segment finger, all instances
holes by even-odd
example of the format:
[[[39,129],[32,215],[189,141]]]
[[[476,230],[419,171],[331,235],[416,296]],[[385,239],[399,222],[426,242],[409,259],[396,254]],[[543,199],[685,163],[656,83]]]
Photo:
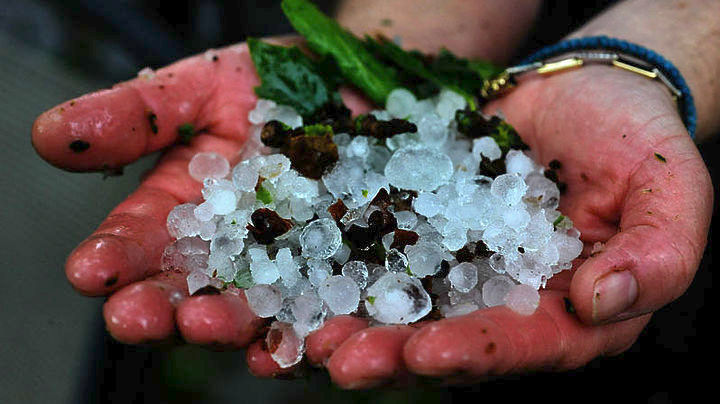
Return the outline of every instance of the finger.
[[[331,356],[337,349],[341,345],[352,335],[368,327],[368,320],[348,315],[334,317],[325,322],[321,328],[307,336],[305,341],[306,345],[306,356],[310,363],[318,365],[325,365]]]
[[[194,296],[185,300],[178,306],[176,314],[176,322],[181,334],[186,341],[190,343],[210,346],[217,349],[239,349],[245,347],[258,336],[260,329],[265,325],[265,320],[254,315],[249,308],[243,291],[230,286],[223,294]]]
[[[250,373],[257,377],[272,378],[293,373],[296,367],[297,366],[292,366],[285,368],[281,368],[273,359],[271,355],[268,351],[264,340],[257,340],[248,347],[246,354],[246,359]]]
[[[197,152],[212,151],[219,153],[231,160],[237,160],[240,142],[204,135],[197,138],[191,147],[177,147],[165,155],[156,168],[147,175],[140,187],[123,202],[115,208],[94,233],[71,253],[66,262],[66,274],[73,287],[83,294],[93,296],[106,295],[129,283],[140,280],[160,271],[161,256],[165,246],[171,242],[166,223],[168,213],[178,204],[194,200],[200,197],[201,184],[190,177],[187,167],[192,156]]]
[[[186,275],[180,272],[167,272],[150,279],[129,285],[114,294],[103,306],[103,314],[108,332],[119,341],[130,344],[137,344],[164,340],[175,334],[175,320],[174,315],[176,305],[187,296]]]
[[[712,195],[709,175],[700,157],[683,128],[679,126],[677,135],[645,151],[646,158],[641,162],[630,179],[625,200],[622,204],[619,232],[608,241],[603,251],[585,261],[578,269],[571,283],[570,295],[580,317],[586,322],[599,323],[619,320],[654,311],[682,295],[694,277],[704,250],[712,209]]]
[[[649,315],[619,323],[600,326],[583,325],[577,318],[566,311],[562,292],[543,291],[539,308],[532,316],[523,316],[515,313],[503,306],[477,311],[465,316],[441,320],[421,329],[411,337],[405,345],[403,356],[409,370],[418,374],[436,377],[468,377],[479,379],[492,375],[502,375],[537,370],[565,370],[577,368],[598,356],[618,353],[631,345],[649,319]]]
[[[341,387],[348,389],[361,389],[375,387],[408,376],[402,353],[404,344],[417,329],[409,326],[398,326],[371,327],[358,332],[349,337],[332,355],[327,364],[327,368],[333,381]]]
[[[50,163],[64,169],[75,171],[88,171],[119,167],[128,164],[143,155],[158,150],[175,142],[181,125],[192,124],[196,130],[213,133],[219,136],[237,138],[245,135],[249,126],[247,114],[253,107],[256,99],[253,89],[258,80],[246,45],[242,44],[187,58],[157,71],[117,85],[112,88],[85,95],[48,110],[37,118],[32,130],[32,143],[39,154]]]

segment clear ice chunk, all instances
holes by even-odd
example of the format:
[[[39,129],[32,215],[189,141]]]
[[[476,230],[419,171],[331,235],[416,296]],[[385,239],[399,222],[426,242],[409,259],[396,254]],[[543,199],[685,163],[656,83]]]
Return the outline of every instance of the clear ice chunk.
[[[276,315],[280,310],[282,306],[282,296],[279,290],[272,285],[262,284],[257,284],[248,289],[245,290],[245,293],[249,307],[258,317],[267,318]]]
[[[342,243],[342,235],[334,220],[329,218],[323,218],[312,222],[304,228],[300,236],[300,243],[303,255],[310,258],[323,259],[333,256]]]
[[[394,213],[397,223],[397,228],[407,230],[412,230],[417,223],[417,215],[410,211],[398,211]]]
[[[505,297],[505,305],[513,311],[519,314],[527,316],[533,314],[539,305],[540,297],[537,289],[531,286],[523,284],[513,285]]]
[[[402,88],[398,88],[391,91],[386,100],[386,111],[391,115],[396,118],[404,119],[411,115],[415,112],[417,101],[413,93],[406,89]]]
[[[206,178],[214,178],[218,179],[226,177],[230,170],[229,162],[222,156],[216,153],[210,152],[196,153],[189,162],[188,168],[190,176],[196,180],[201,182]]]
[[[502,305],[505,303],[505,297],[515,284],[511,278],[505,275],[497,275],[485,281],[482,287],[482,296],[484,304],[488,307],[492,307]]]
[[[389,272],[406,272],[408,269],[408,259],[406,255],[396,249],[389,249],[386,255],[385,266]]]
[[[453,288],[463,293],[467,293],[476,286],[478,279],[477,267],[471,263],[465,262],[457,265],[451,268],[448,274],[448,278]]]
[[[320,328],[325,320],[327,313],[322,300],[314,293],[310,293],[298,296],[294,300],[291,309],[295,321],[293,327],[297,335],[301,337],[305,337],[310,333]]]
[[[342,272],[342,275],[346,276],[352,279],[361,290],[367,286],[368,270],[366,264],[362,261],[349,261],[343,265],[341,272]]]
[[[190,203],[186,203],[174,207],[168,215],[167,220],[167,225],[168,233],[173,237],[177,239],[185,237],[191,237],[197,235],[200,230],[200,223],[196,218],[194,212],[196,205]]]
[[[521,177],[515,174],[502,174],[495,178],[491,186],[491,193],[509,205],[514,205],[520,202],[527,189],[527,186]]]
[[[437,150],[424,147],[406,147],[395,151],[384,169],[384,173],[390,184],[400,189],[419,191],[432,191],[445,184],[449,181],[453,173],[453,164],[451,159],[445,154]]]
[[[433,275],[439,271],[441,263],[449,255],[443,247],[436,243],[421,240],[414,245],[409,245],[405,247],[405,252],[408,260],[409,268],[412,274],[420,278],[431,275]]]
[[[369,315],[379,322],[389,324],[408,324],[419,320],[430,312],[432,305],[430,297],[418,279],[403,273],[388,272],[367,289],[367,296],[365,300],[365,306]]]
[[[287,368],[300,362],[304,354],[305,350],[304,339],[296,334],[292,325],[290,324],[277,321],[274,321],[269,328],[266,338],[266,346],[271,355],[272,359],[282,368]]]
[[[473,140],[472,153],[473,155],[478,161],[481,160],[481,156],[487,157],[490,161],[499,159],[502,155],[501,149],[492,137],[488,136],[484,136]]]
[[[270,260],[267,255],[267,251],[263,248],[251,248],[247,250],[250,258],[250,269],[253,279],[256,284],[273,284],[280,276],[280,274],[275,263]]]
[[[326,303],[332,312],[337,315],[344,314],[349,314],[357,310],[360,297],[360,289],[350,276],[336,275],[327,278],[318,288],[318,294]]]

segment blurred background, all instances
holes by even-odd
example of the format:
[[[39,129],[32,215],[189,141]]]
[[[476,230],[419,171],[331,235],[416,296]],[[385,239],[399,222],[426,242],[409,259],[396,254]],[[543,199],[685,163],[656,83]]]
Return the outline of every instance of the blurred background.
[[[237,401],[246,403],[331,402],[383,403],[498,400],[509,402],[536,397],[563,402],[614,400],[655,403],[690,402],[709,388],[709,373],[701,366],[709,359],[712,337],[709,333],[713,251],[709,246],[701,268],[688,293],[657,313],[631,350],[615,358],[598,359],[582,369],[561,374],[540,374],[489,381],[477,385],[451,388],[423,383],[396,391],[348,393],[334,388],[325,374],[315,370],[296,380],[259,380],[249,375],[244,364],[244,352],[220,353],[185,345],[154,347],[123,346],[114,342],[104,330],[101,311],[103,299],[89,299],[76,294],[64,278],[63,263],[70,251],[99,224],[107,212],[136,186],[140,175],[155,162],[152,155],[128,167],[123,176],[104,179],[100,174],[71,174],[54,169],[34,155],[29,139],[31,125],[37,115],[65,100],[133,77],[143,66],[156,68],[208,48],[243,41],[245,37],[288,33],[292,30],[280,11],[279,1],[243,0],[110,1],[88,0],[0,0],[0,225],[0,264],[0,403],[208,403]],[[609,1],[547,1],[532,35],[518,56],[557,40],[606,6]],[[718,159],[720,148],[717,141],[699,146],[712,175],[716,189],[720,178]],[[315,1],[325,12],[332,13],[335,1]]]

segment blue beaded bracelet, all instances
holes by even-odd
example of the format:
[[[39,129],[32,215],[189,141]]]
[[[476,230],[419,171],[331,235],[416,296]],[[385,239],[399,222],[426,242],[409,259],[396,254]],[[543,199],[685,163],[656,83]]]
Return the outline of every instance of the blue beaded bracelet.
[[[664,75],[663,80],[667,79],[669,86],[678,92],[679,109],[684,123],[690,135],[694,139],[697,120],[697,115],[690,89],[679,71],[672,63],[656,52],[633,43],[605,36],[590,37],[569,39],[541,49],[523,60],[520,65],[531,65],[536,62],[571,52],[583,50],[600,50],[613,51],[632,56],[656,68]]]

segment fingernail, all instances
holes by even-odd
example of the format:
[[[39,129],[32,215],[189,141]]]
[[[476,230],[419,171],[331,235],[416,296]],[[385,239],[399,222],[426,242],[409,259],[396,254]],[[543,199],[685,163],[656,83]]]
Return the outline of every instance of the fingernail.
[[[604,276],[595,283],[593,298],[593,322],[603,322],[609,320],[628,309],[636,300],[638,292],[638,288],[637,281],[629,270],[612,272]]]

